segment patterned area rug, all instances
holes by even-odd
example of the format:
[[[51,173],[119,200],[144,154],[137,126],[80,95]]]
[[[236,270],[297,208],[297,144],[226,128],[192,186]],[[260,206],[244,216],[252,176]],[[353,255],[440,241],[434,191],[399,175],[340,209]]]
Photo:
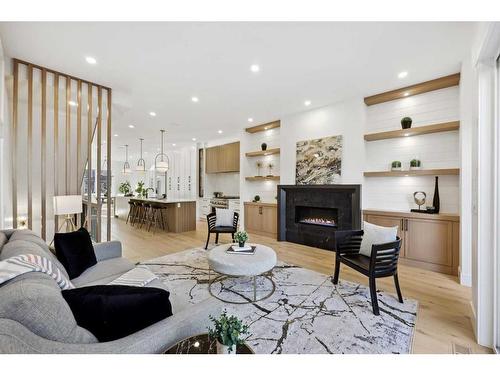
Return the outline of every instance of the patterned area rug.
[[[372,312],[368,287],[343,280],[336,286],[332,284],[330,276],[295,266],[279,262],[272,272],[272,278],[277,286],[272,296],[260,302],[245,304],[224,304],[229,314],[236,315],[250,326],[250,334],[245,340],[257,354],[284,353],[307,353],[311,354],[332,353],[409,353],[411,349],[418,304],[415,300],[406,299],[401,305],[393,294],[378,292],[380,316],[375,316]],[[212,298],[208,292],[209,274],[205,249],[193,249],[141,263],[148,266],[168,287],[176,304],[195,304],[207,298]],[[215,295],[235,302],[246,300],[253,297],[253,284],[251,279],[227,279],[213,285],[212,290]],[[263,276],[257,279],[258,298],[264,296],[272,290],[272,283]]]

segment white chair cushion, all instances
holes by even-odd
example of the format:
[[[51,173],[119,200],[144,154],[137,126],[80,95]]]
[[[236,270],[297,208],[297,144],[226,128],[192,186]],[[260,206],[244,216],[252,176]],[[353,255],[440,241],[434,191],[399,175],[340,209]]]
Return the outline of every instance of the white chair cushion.
[[[392,227],[384,227],[375,225],[364,221],[363,226],[364,234],[362,239],[359,253],[366,256],[371,257],[372,244],[381,244],[395,241],[397,236],[398,226]]]
[[[234,210],[216,208],[216,226],[219,226],[232,227],[233,225]]]

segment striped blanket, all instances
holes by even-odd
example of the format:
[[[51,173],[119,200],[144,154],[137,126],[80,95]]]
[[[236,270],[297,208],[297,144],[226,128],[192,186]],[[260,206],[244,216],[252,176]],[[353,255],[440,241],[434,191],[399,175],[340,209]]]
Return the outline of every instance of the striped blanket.
[[[58,267],[53,264],[49,259],[38,255],[26,254],[9,258],[0,262],[0,285],[18,276],[31,272],[40,272],[48,275],[55,280],[55,281],[62,290],[76,288],[65,276]],[[145,286],[159,277],[154,274],[145,266],[138,266],[107,284],[112,285]]]

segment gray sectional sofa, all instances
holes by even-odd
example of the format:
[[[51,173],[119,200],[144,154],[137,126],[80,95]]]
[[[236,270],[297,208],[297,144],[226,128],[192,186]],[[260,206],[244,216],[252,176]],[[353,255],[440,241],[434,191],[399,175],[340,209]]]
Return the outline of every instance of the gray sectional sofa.
[[[100,343],[88,330],[78,326],[70,308],[62,296],[59,286],[47,275],[32,271],[0,285],[0,353],[161,353],[177,342],[187,337],[205,332],[209,323],[208,314],[216,315],[221,311],[220,305],[215,299],[207,300],[197,305],[179,306],[172,299],[173,315],[142,330],[118,340]],[[129,261],[122,257],[121,242],[112,241],[94,245],[98,263],[71,281],[77,287],[92,285],[107,284],[135,266]],[[33,232],[29,230],[1,230],[0,235],[0,260],[22,254],[32,254],[45,256],[58,266],[62,272],[67,272],[50,250],[45,242]],[[165,284],[155,279],[149,286],[165,288]]]

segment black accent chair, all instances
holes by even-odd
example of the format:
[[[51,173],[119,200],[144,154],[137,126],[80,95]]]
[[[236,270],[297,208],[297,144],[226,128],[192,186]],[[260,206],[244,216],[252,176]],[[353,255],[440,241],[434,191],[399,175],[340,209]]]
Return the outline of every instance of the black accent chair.
[[[234,212],[233,221],[233,226],[216,226],[216,214],[213,212],[207,215],[208,233],[205,249],[207,249],[211,233],[216,233],[216,238],[215,243],[218,244],[219,234],[222,233],[230,233],[234,242],[234,235],[237,231],[239,216],[238,212]]]
[[[398,279],[397,268],[401,244],[401,239],[396,236],[396,241],[382,244],[372,244],[371,257],[368,257],[359,253],[362,237],[365,231],[361,230],[349,230],[345,231],[336,231],[335,236],[336,252],[335,271],[333,279],[333,284],[338,284],[341,263],[363,274],[369,278],[369,284],[373,314],[380,315],[376,291],[376,278],[388,277],[393,276],[399,302],[403,304],[403,299],[400,288]]]

